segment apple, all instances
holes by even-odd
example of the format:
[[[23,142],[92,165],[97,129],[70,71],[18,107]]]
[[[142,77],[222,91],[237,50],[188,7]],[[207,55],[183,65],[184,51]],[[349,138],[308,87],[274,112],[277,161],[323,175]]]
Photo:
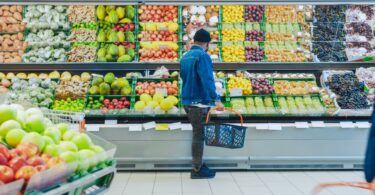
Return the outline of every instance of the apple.
[[[6,121],[16,119],[17,113],[18,112],[10,107],[11,106],[5,105],[1,105],[0,108],[0,124],[4,123]]]
[[[50,137],[54,142],[56,144],[60,143],[61,138],[61,134],[59,130],[57,128],[53,127],[51,127],[47,128],[44,132],[44,135]]]
[[[23,179],[28,180],[34,175],[38,172],[36,168],[32,166],[24,166],[18,170],[15,175],[15,177],[18,181],[18,179]]]
[[[41,157],[44,161],[45,162],[49,162],[47,161],[53,157],[47,154],[42,154]]]
[[[21,151],[17,149],[13,149],[9,151],[10,159],[17,158],[15,157],[20,157],[24,159],[25,160],[27,159],[26,155]]]
[[[16,149],[18,150],[28,158],[30,158],[34,156],[38,155],[39,151],[40,151],[37,145],[36,145],[32,143],[22,143],[18,145],[17,145]]]
[[[46,154],[52,157],[56,157],[60,155],[63,151],[58,145],[48,145],[44,150],[44,154]]]
[[[60,132],[61,136],[63,136],[70,128],[69,124],[64,123],[60,123],[55,126]]]
[[[12,159],[8,162],[8,166],[13,169],[14,172],[16,172],[22,167],[26,165],[26,160],[24,158],[20,157],[16,157]]]
[[[21,142],[22,143],[31,143],[37,145],[40,150],[42,150],[44,148],[45,142],[42,136],[39,134],[35,132],[31,132],[31,133],[26,134],[23,138]]]
[[[44,135],[45,136],[42,136],[45,142],[45,145],[43,149],[42,150],[43,152],[45,148],[49,145],[55,145],[54,140],[53,142],[52,138],[49,137]]]
[[[23,138],[26,134],[26,132],[21,129],[13,129],[9,131],[6,136],[5,139],[7,143],[8,144],[13,147],[15,147],[21,142]]]
[[[11,158],[10,157],[9,151],[7,147],[1,144],[0,145],[0,154],[1,154],[7,159]]]
[[[20,123],[19,123],[15,120],[9,120],[5,122],[0,125],[0,136],[6,136],[6,135],[10,130],[15,129],[21,129],[21,127]]]
[[[78,166],[79,161],[80,157],[79,159],[79,154],[78,152],[66,151],[67,152],[63,152],[60,156],[66,163],[70,163],[70,165],[72,165],[74,170],[76,170]],[[75,163],[76,162],[78,163]]]
[[[43,117],[43,112],[38,108],[29,108],[29,109],[25,111],[27,112],[25,112],[27,117],[34,115],[38,115]]]
[[[83,161],[88,161],[89,165],[91,166],[95,166],[97,163],[97,159],[94,152],[91,150],[87,149],[83,149],[78,152],[79,154],[80,160]]]
[[[65,164],[65,161],[60,157],[52,157],[52,158],[48,160],[47,165],[48,168],[50,168],[58,166]]]
[[[77,152],[78,150],[77,146],[72,142],[68,141],[61,141],[59,145],[62,150],[64,151],[68,151]]]
[[[0,165],[0,181],[4,183],[8,183],[14,180],[14,172],[10,167],[2,165]]]
[[[26,116],[27,116],[25,112],[17,112],[17,114],[16,121],[21,125],[22,129],[25,129],[26,127],[25,120],[26,122]]]
[[[1,152],[0,155],[0,165],[6,165],[8,161],[8,157],[7,159]]]
[[[95,145],[90,148],[90,149],[95,152],[95,153],[97,157],[99,162],[105,161],[107,158],[107,156],[105,151],[102,147]]]
[[[17,111],[17,113],[20,112],[24,112],[25,111],[23,106],[19,104],[10,104],[9,107],[12,108],[12,109]]]
[[[39,115],[32,115],[26,118],[26,129],[28,132],[32,132],[43,133],[45,129],[46,128],[45,123],[43,116]]]
[[[83,133],[81,133],[79,134],[72,139],[72,142],[77,146],[79,150],[85,149],[89,149],[92,145],[92,142],[90,138],[87,134]]]
[[[63,136],[63,140],[66,141],[70,141],[76,136],[80,133],[79,132],[71,130],[66,132],[65,132]]]
[[[45,165],[45,161],[41,158],[43,157],[37,156],[35,156],[27,160],[27,164],[31,166],[34,166],[35,167],[39,165]]]
[[[38,165],[34,167],[36,168],[38,172],[40,172],[44,171],[48,169],[47,165]]]

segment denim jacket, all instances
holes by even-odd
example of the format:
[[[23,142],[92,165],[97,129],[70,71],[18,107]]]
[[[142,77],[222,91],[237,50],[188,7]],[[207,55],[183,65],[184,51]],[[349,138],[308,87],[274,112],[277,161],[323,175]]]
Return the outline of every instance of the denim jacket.
[[[209,55],[204,51],[202,47],[195,45],[193,45],[190,50],[190,51],[185,54],[180,61],[180,75],[182,79],[182,95],[181,93],[182,104],[186,106],[191,105],[201,104],[205,105],[214,106],[215,101],[220,101],[220,96],[216,93],[216,89],[213,74],[213,68],[212,61]]]
[[[365,177],[368,183],[369,182],[375,182],[375,107],[371,118],[372,126],[371,126],[369,135],[367,148],[366,153],[365,161],[364,166]]]

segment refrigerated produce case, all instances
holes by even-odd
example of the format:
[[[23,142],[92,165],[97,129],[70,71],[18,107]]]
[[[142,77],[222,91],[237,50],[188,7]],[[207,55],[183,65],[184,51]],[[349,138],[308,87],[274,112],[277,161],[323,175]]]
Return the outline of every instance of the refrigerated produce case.
[[[363,165],[364,148],[366,144],[372,106],[368,106],[363,110],[342,108],[342,102],[338,103],[331,89],[310,93],[294,93],[290,94],[276,93],[259,94],[255,93],[235,95],[238,89],[230,90],[227,85],[230,75],[236,75],[236,71],[249,72],[250,76],[242,76],[250,82],[252,78],[265,78],[275,88],[275,81],[285,80],[291,82],[306,81],[306,75],[312,75],[311,80],[319,87],[325,87],[328,83],[323,79],[325,71],[355,71],[361,67],[367,68],[375,66],[373,57],[374,43],[374,18],[367,8],[357,7],[352,5],[369,5],[374,13],[374,2],[350,1],[317,1],[311,2],[289,1],[260,1],[256,2],[232,1],[221,1],[218,14],[207,16],[203,10],[218,3],[211,1],[198,2],[205,8],[195,7],[194,14],[184,8],[197,3],[193,1],[148,1],[138,2],[132,1],[122,2],[114,0],[105,2],[87,1],[74,1],[78,5],[83,4],[94,5],[97,11],[99,5],[133,6],[135,10],[133,19],[135,40],[124,46],[126,52],[129,47],[134,48],[135,56],[129,60],[127,57],[117,62],[121,56],[118,46],[122,35],[115,37],[109,33],[104,42],[110,46],[100,46],[104,43],[89,44],[97,48],[95,62],[68,62],[64,57],[61,62],[56,61],[60,56],[46,62],[16,62],[0,64],[0,72],[48,73],[52,71],[69,71],[73,75],[87,72],[104,76],[109,72],[120,78],[131,72],[140,72],[143,78],[127,77],[132,92],[124,94],[119,92],[102,97],[111,100],[126,97],[124,102],[129,101],[129,107],[118,112],[90,112],[87,106],[90,101],[100,100],[100,95],[87,93],[84,99],[87,130],[114,143],[118,149],[115,156],[118,169],[131,170],[156,169],[190,169],[191,128],[180,102],[175,103],[177,112],[164,114],[138,111],[135,104],[142,98],[136,89],[138,82],[156,82],[148,77],[163,65],[171,72],[180,70],[175,58],[180,58],[189,46],[189,34],[193,29],[186,20],[192,20],[191,15],[196,14],[195,20],[216,22],[212,17],[217,17],[217,24],[209,25],[213,33],[217,30],[219,34],[211,52],[216,73],[223,72],[222,83],[224,92],[221,100],[229,107],[242,106],[245,124],[249,128],[244,149],[234,150],[206,147],[205,157],[209,165],[219,169],[361,169]],[[150,9],[149,14],[160,5],[171,5],[171,15],[177,14],[177,18],[169,17],[158,20],[158,26],[142,13]],[[50,1],[0,1],[1,5],[19,3],[24,4],[23,17],[27,15],[26,5],[50,4]],[[226,113],[213,116],[212,121],[239,123],[235,116]],[[272,108],[267,111],[250,106],[252,101],[266,101],[272,100]],[[359,78],[361,94],[370,96],[371,88],[366,78]],[[307,108],[311,99],[323,107],[317,111]],[[152,37],[153,34],[172,30],[172,35],[164,33],[165,37]],[[295,76],[281,79],[277,77],[288,73]],[[56,4],[67,5],[73,2],[61,0]],[[176,80],[181,85],[180,79],[162,79],[158,80],[165,82]],[[363,30],[358,30],[355,24],[363,23]],[[167,56],[161,62],[155,55],[163,55]],[[27,24],[24,36],[26,41],[29,34]],[[360,45],[355,42],[363,37],[367,37]],[[279,102],[285,100],[289,104],[285,107]],[[243,55],[232,60],[232,55]],[[117,22],[116,17],[107,20]],[[97,29],[97,38],[100,32],[98,24]],[[99,17],[96,12],[96,21],[100,21]],[[140,35],[149,37],[141,40]],[[294,105],[298,107],[298,111],[293,110]],[[281,7],[277,5],[289,5],[289,7]],[[331,105],[325,104],[331,99]],[[372,27],[369,35],[368,26]],[[132,52],[123,54],[131,56]],[[359,13],[358,17],[351,16]],[[232,16],[239,9],[239,13]]]

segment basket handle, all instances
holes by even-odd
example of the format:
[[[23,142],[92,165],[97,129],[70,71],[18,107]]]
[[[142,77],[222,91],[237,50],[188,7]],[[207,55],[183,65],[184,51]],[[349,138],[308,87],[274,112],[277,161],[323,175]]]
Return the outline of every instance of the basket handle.
[[[242,127],[243,125],[243,117],[241,113],[233,109],[229,108],[224,108],[223,110],[229,111],[236,114],[238,116],[239,116],[241,124]],[[220,110],[217,108],[211,108],[208,113],[206,119],[206,124],[208,123],[209,119],[210,116],[213,111]]]

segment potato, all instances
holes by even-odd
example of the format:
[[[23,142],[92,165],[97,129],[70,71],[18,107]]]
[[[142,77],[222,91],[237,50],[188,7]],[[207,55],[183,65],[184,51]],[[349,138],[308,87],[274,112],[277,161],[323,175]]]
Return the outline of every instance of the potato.
[[[3,16],[3,10],[0,9],[0,16]]]
[[[22,17],[20,13],[19,12],[15,12],[13,15],[14,19],[19,20],[17,21],[22,21]]]
[[[17,20],[14,18],[10,16],[11,17],[7,17],[8,24],[9,23],[13,23],[11,24],[17,23]]]
[[[22,6],[20,5],[15,6],[17,7],[17,11],[20,13],[22,13]]]
[[[18,10],[17,9],[16,5],[12,5],[14,6],[11,6],[9,10],[10,10],[10,12],[14,13]]]
[[[1,7],[3,10],[9,10],[11,8],[7,5],[5,5]]]
[[[3,16],[7,16],[5,17],[10,16],[11,16],[10,12],[6,10],[3,12]]]
[[[24,33],[19,33],[18,32],[17,37],[19,40],[23,40],[24,35],[22,34]]]

